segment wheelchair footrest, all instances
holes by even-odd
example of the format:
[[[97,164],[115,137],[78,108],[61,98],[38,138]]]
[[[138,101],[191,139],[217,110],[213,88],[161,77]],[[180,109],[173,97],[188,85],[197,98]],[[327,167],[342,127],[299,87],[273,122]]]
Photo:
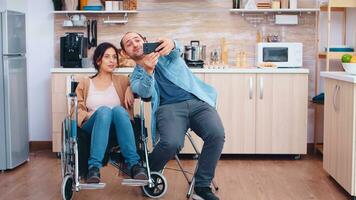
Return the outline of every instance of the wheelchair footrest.
[[[148,185],[148,180],[144,180],[130,179],[123,179],[122,184],[122,185],[133,186],[143,186]]]
[[[104,183],[93,183],[89,184],[83,183],[85,184],[79,184],[79,188],[82,189],[101,189],[105,188],[106,184]]]

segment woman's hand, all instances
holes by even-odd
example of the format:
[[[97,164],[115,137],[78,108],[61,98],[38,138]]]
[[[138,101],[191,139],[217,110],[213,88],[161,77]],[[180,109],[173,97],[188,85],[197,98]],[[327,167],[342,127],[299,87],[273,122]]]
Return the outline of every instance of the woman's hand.
[[[169,54],[173,49],[175,46],[174,41],[172,39],[164,38],[160,38],[159,37],[158,42],[162,42],[161,43],[156,49],[157,51],[158,49],[161,56],[165,56]]]
[[[91,109],[88,113],[87,111],[87,114],[84,120],[86,121],[90,119],[90,118],[94,113],[93,109],[92,111]]]
[[[128,87],[125,92],[125,98],[124,102],[125,106],[127,109],[133,106],[134,101],[134,97],[130,87]]]

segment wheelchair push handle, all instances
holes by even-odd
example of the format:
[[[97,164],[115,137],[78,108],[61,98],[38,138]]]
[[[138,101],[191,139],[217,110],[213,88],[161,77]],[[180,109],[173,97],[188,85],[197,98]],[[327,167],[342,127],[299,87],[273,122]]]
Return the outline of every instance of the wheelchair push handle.
[[[150,102],[152,98],[153,97],[143,98],[141,97],[142,102],[143,101],[146,102]],[[135,99],[136,99],[140,98],[140,97],[138,94],[135,93],[133,94]]]
[[[73,74],[70,78],[70,92],[69,96],[72,97],[76,96],[76,93],[75,92],[77,87],[79,83],[79,82],[75,80]]]

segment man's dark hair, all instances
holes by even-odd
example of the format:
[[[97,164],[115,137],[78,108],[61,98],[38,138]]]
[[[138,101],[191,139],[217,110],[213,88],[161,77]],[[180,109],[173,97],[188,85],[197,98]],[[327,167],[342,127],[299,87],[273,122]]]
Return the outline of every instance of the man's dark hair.
[[[126,32],[123,37],[122,37],[120,42],[120,46],[123,51],[125,51],[123,41],[123,39],[127,34],[132,33],[137,33],[135,34],[139,35],[139,37],[143,39],[144,42],[147,42],[146,37],[142,36],[140,33],[134,32]]]

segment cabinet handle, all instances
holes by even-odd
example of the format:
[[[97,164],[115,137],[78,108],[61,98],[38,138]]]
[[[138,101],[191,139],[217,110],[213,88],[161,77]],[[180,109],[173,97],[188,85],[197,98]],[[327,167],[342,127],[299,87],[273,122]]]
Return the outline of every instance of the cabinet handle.
[[[338,92],[340,88],[340,86],[339,85],[335,85],[334,90],[333,101],[333,105],[335,112],[337,110],[336,99]]]
[[[263,77],[260,77],[260,96],[259,94],[260,99],[263,99],[263,88],[264,86],[263,81]]]
[[[252,99],[253,97],[253,87],[252,89],[253,85],[253,80],[251,76],[249,79],[249,99]]]

